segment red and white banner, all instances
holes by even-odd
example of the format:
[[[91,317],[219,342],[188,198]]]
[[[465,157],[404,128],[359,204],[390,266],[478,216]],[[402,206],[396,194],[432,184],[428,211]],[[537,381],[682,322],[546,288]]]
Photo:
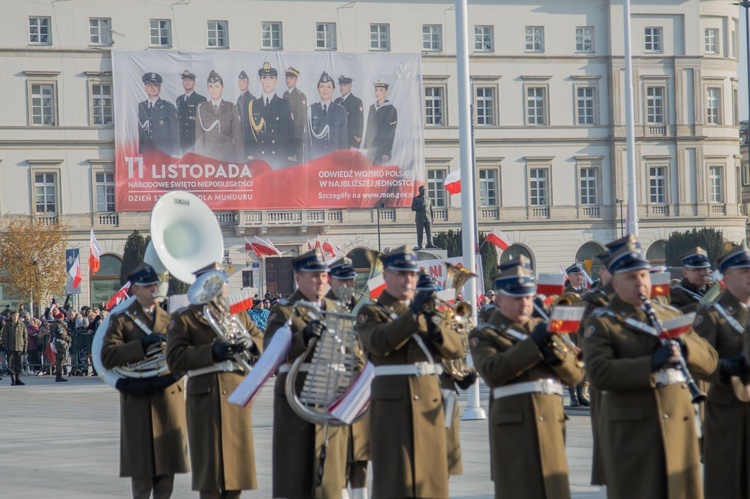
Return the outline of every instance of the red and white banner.
[[[691,328],[694,322],[695,316],[695,312],[679,317],[664,321],[663,326],[664,330],[661,332],[660,337],[672,339],[676,338],[683,334],[687,333]]]
[[[90,274],[95,275],[99,271],[100,267],[100,257],[103,251],[96,238],[92,227],[90,235],[90,253],[88,261]]]
[[[131,284],[129,280],[119,289],[117,293],[110,298],[106,305],[106,310],[111,310],[120,303],[124,300],[128,298],[128,291]]]
[[[461,184],[460,169],[458,169],[453,171],[447,175],[444,181],[444,186],[447,191],[452,195],[457,194],[461,192]]]
[[[495,228],[493,228],[487,235],[485,239],[484,243],[490,243],[498,247],[502,251],[506,250],[511,244],[510,240],[507,237],[503,232]]]
[[[423,96],[421,58],[419,54],[318,52],[298,53],[282,51],[250,52],[226,51],[122,50],[112,50],[113,79],[114,83],[116,206],[117,211],[150,211],[161,195],[172,190],[187,190],[197,195],[214,210],[329,208],[367,208],[383,203],[389,207],[408,207],[424,176]],[[288,88],[285,72],[290,67],[299,75]]]
[[[259,258],[263,258],[265,256],[281,256],[284,254],[267,239],[263,239],[257,236],[253,236],[252,240],[245,239],[245,250],[248,251],[253,250]]]
[[[565,287],[564,283],[566,278],[565,275],[550,273],[542,273],[537,276],[537,294],[546,295],[546,296],[561,295]]]
[[[370,298],[374,300],[378,298],[386,288],[386,284],[384,278],[382,274],[381,274],[374,277],[367,282],[367,287],[369,294]]]
[[[68,272],[72,279],[72,289],[75,290],[79,287],[82,280],[81,272],[80,267],[80,257],[77,257]]]
[[[585,309],[585,307],[556,306],[551,311],[548,329],[551,333],[563,334],[564,333],[574,333],[578,331]]]
[[[243,289],[227,296],[226,299],[230,309],[230,314],[236,314],[248,311],[253,308],[253,296],[249,288],[247,289]]]
[[[667,271],[662,273],[654,273],[650,274],[651,284],[651,297],[662,296],[669,296],[671,287],[671,275]]]

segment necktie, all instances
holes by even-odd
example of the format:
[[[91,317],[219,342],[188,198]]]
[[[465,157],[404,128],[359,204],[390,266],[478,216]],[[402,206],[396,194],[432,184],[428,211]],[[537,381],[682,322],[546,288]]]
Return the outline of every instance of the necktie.
[[[323,105],[323,108],[324,116],[327,116],[327,105]]]
[[[266,101],[265,103],[267,107],[270,103],[270,98],[266,97]]]
[[[149,101],[149,110],[152,110],[153,108],[153,102]]]
[[[218,106],[217,104],[213,104],[215,105],[213,106],[216,113],[218,110]]]

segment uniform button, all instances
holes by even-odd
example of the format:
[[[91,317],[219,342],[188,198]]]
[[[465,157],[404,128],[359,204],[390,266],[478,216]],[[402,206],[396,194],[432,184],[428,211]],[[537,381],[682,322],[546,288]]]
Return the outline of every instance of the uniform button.
[[[226,395],[227,394],[227,390],[223,390],[222,393],[222,394]]]
[[[664,418],[665,420],[669,418],[669,415],[668,414],[664,414],[663,416],[663,420]]]
[[[542,421],[544,421],[544,419],[541,415],[539,418],[540,423]]]
[[[275,143],[275,140],[272,140],[271,143]]]
[[[414,395],[414,400],[419,400],[419,396],[418,395]]]

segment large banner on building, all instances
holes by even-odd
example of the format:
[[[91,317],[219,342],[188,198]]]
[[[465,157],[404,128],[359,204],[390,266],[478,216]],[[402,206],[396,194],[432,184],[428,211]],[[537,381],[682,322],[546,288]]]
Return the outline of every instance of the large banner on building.
[[[169,190],[187,190],[199,196],[214,210],[235,210],[285,208],[367,208],[383,202],[387,206],[408,206],[424,174],[424,145],[422,111],[421,56],[406,54],[350,54],[331,52],[296,53],[284,52],[198,52],[113,50],[115,125],[116,209],[120,211],[150,211],[158,198]]]

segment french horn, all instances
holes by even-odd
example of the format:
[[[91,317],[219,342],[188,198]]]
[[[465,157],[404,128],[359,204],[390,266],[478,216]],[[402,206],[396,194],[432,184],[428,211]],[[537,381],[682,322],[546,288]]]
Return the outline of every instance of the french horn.
[[[455,305],[445,304],[452,330],[460,336],[462,345],[464,349],[464,357],[457,359],[445,360],[441,361],[447,373],[457,381],[462,381],[474,371],[474,367],[470,367],[467,358],[470,353],[470,348],[468,338],[469,333],[474,326],[471,319],[472,311],[471,303],[458,301]],[[455,299],[458,300],[459,293],[467,281],[479,276],[465,268],[446,262],[447,274],[446,285],[455,289]]]

